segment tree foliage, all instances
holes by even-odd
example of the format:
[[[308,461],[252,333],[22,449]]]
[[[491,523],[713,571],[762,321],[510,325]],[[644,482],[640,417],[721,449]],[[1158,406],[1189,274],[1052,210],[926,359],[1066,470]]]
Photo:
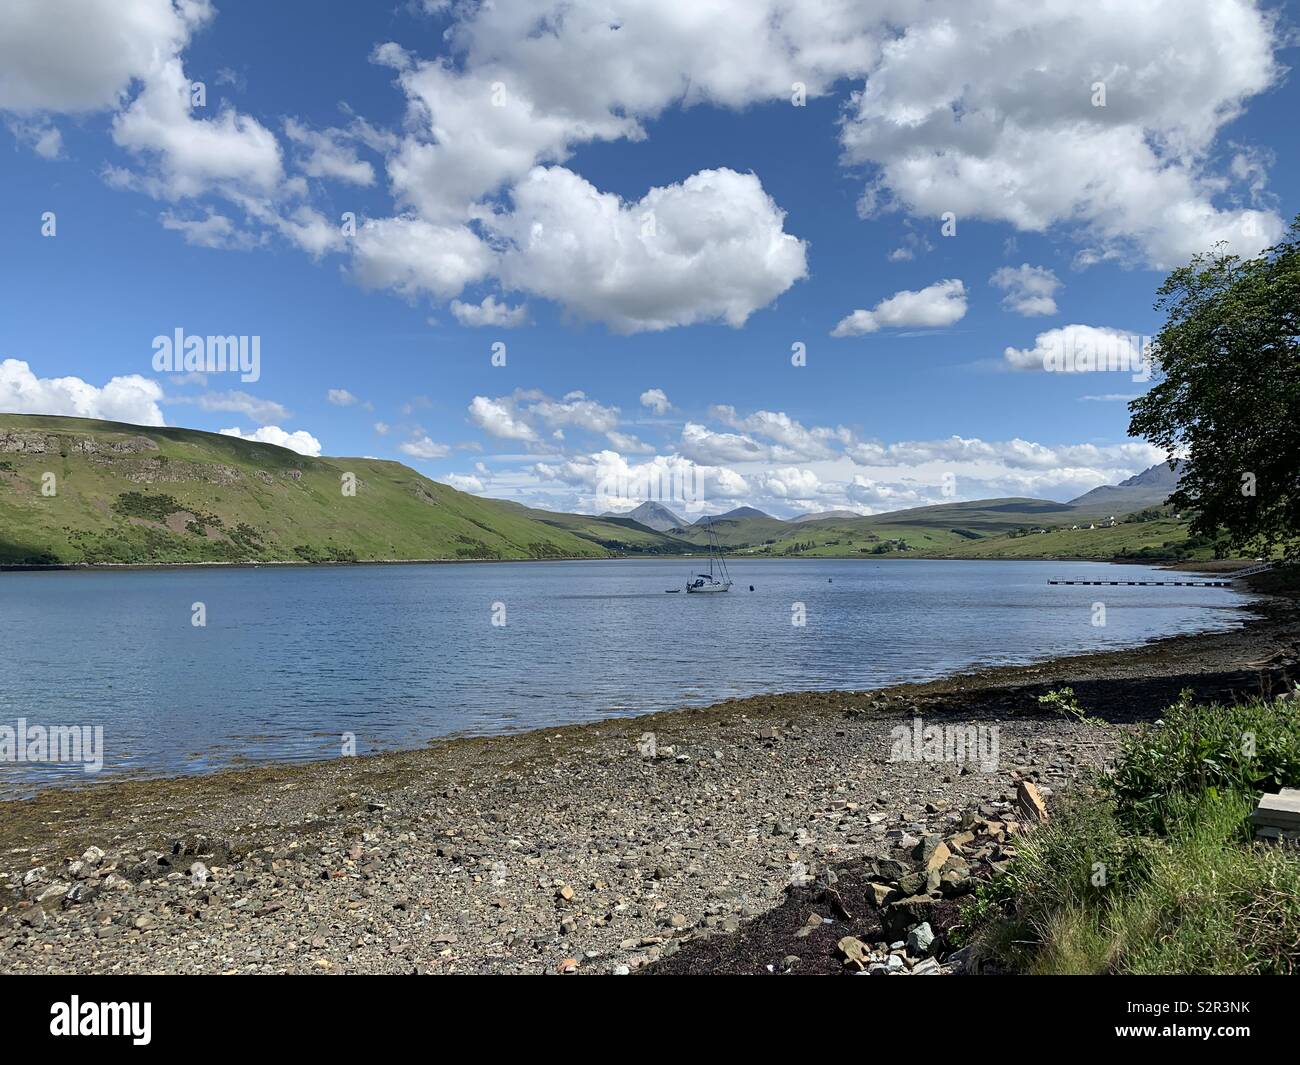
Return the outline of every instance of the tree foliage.
[[[1283,241],[1255,258],[1244,260],[1219,248],[1170,273],[1154,306],[1168,316],[1154,344],[1158,383],[1131,404],[1130,432],[1174,453],[1180,482],[1169,502],[1180,508],[1193,511],[1192,532],[1209,537],[1224,535],[1235,549],[1264,553],[1279,548],[1292,558],[1300,553],[1300,220],[1298,216]]]

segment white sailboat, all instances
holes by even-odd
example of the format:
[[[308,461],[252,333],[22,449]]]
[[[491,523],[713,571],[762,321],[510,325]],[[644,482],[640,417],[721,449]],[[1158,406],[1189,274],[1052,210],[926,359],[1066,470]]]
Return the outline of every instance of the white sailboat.
[[[686,592],[699,594],[727,592],[733,584],[711,521],[706,523],[706,527],[709,564],[707,573],[695,573],[689,577],[686,587]]]

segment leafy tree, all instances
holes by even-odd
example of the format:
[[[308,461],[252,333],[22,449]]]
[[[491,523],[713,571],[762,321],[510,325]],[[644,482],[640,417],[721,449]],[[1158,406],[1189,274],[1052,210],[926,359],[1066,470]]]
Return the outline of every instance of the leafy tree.
[[[1180,456],[1174,465],[1182,480],[1168,502],[1193,513],[1192,532],[1212,539],[1222,531],[1233,548],[1261,553],[1278,547],[1290,558],[1300,554],[1300,215],[1281,243],[1246,261],[1219,248],[1172,272],[1161,288],[1155,308],[1168,316],[1154,343],[1158,380],[1148,393],[1131,403],[1130,432]]]

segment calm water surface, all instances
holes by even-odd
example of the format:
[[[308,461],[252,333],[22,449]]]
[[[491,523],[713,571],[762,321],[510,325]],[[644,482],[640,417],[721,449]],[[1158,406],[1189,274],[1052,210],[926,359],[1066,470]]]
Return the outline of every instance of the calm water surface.
[[[732,566],[736,586],[725,596],[664,595],[685,582],[687,562],[645,561],[16,573],[0,573],[0,723],[103,725],[106,773],[129,771],[157,774],[200,772],[243,761],[300,760],[338,756],[342,733],[355,733],[358,751],[422,744],[437,736],[502,732],[710,703],[725,697],[803,689],[856,689],[926,679],[976,664],[1019,663],[1082,651],[1129,647],[1159,636],[1239,626],[1249,598],[1228,588],[1049,587],[1048,578],[1159,579],[1170,575],[1147,567],[1078,563],[946,561],[736,561]],[[0,763],[0,794],[30,791],[33,783],[89,779],[77,768]],[[195,602],[206,604],[206,628],[190,624]],[[1092,625],[1092,603],[1106,603],[1106,626]],[[806,626],[791,624],[794,603],[805,604]],[[504,604],[506,625],[493,626],[494,604]]]

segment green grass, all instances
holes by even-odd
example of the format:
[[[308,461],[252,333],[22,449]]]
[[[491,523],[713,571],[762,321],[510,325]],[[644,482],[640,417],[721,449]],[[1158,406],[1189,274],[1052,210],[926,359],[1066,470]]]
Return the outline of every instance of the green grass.
[[[474,497],[433,481],[396,462],[359,458],[308,458],[282,448],[204,432],[67,418],[2,415],[0,419],[0,563],[118,563],[444,559],[527,559],[610,556],[612,550],[576,532],[537,519],[534,512],[506,503]],[[14,450],[14,433],[44,442],[45,454]],[[45,473],[54,473],[58,493],[48,497],[40,491]],[[357,478],[356,496],[344,496],[341,478],[349,472]]]
[[[1056,811],[1050,822],[1024,838],[1007,875],[981,891],[966,914],[964,931],[978,954],[1012,971],[1035,974],[1290,974],[1300,971],[1300,850],[1255,841],[1247,820],[1262,787],[1300,786],[1295,702],[1254,700],[1239,706],[1195,705],[1184,699],[1157,724],[1125,745],[1115,772]],[[1247,736],[1255,737],[1251,759],[1237,756]]]

